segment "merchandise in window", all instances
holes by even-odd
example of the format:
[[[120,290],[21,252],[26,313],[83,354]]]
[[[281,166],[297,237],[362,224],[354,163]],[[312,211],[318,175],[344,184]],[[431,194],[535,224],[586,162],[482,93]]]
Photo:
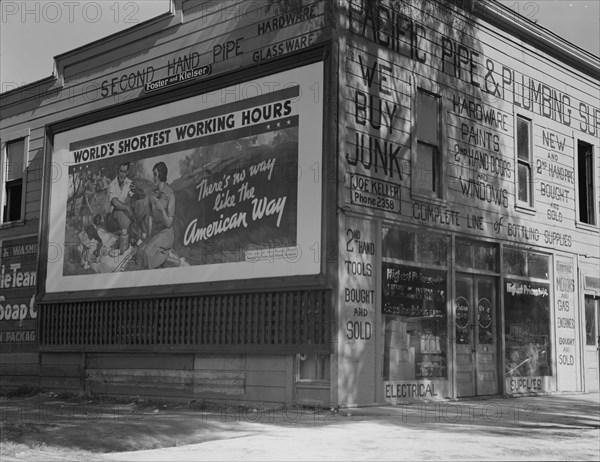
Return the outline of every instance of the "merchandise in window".
[[[426,269],[406,265],[384,262],[382,270],[383,278],[383,312],[385,321],[384,358],[384,380],[408,380],[442,378],[447,378],[447,349],[446,284],[447,274],[446,270]]]
[[[504,301],[505,313],[506,377],[535,377],[552,375],[551,370],[550,309],[550,285],[528,281],[506,279],[504,282],[505,286]]]

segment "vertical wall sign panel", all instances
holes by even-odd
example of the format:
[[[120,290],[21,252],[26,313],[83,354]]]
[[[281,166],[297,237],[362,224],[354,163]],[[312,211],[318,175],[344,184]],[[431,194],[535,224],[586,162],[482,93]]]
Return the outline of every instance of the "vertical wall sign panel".
[[[375,307],[376,282],[375,257],[377,247],[375,223],[351,217],[346,217],[340,241],[340,266],[339,270],[340,284],[340,304],[339,375],[339,388],[340,398],[349,404],[374,402],[376,390],[376,341],[377,329]]]
[[[0,252],[0,352],[21,352],[34,351],[36,346],[37,338],[36,326],[37,308],[35,301],[37,240],[36,236],[29,238],[1,241]]]
[[[555,314],[557,373],[557,388],[562,391],[575,391],[580,389],[581,356],[578,352],[578,337],[577,332],[578,318],[575,306],[576,271],[573,259],[565,256],[555,256],[554,286],[555,292]]]

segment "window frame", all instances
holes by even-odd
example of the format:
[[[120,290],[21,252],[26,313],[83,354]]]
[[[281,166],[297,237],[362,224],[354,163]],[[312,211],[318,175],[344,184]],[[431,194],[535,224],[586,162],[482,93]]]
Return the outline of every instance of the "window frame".
[[[514,112],[514,137],[515,187],[515,207],[525,211],[534,211],[535,204],[534,197],[534,180],[533,143],[534,123],[533,118],[518,112]],[[522,159],[519,155],[519,119],[527,121],[528,133],[528,160]],[[527,201],[521,200],[519,196],[520,189],[519,170],[520,165],[526,166],[529,171],[529,180],[527,186]]]
[[[295,361],[296,365],[295,370],[295,381],[299,383],[309,384],[307,383],[322,384],[329,383],[331,379],[331,355],[326,353],[305,353],[301,354],[296,354]],[[310,378],[303,377],[302,374],[301,362],[306,361],[310,361],[314,360],[316,364],[318,360],[322,360],[324,363],[320,371],[322,373],[322,377]]]
[[[597,304],[600,303],[600,297],[596,294],[584,292],[583,295],[583,311],[584,339],[583,337],[584,348],[596,348],[600,346],[600,332],[597,330],[600,323],[598,319],[596,319],[597,313]],[[592,300],[593,324],[592,322],[593,331],[588,332],[589,322],[590,320],[588,316],[587,305],[587,299]],[[589,334],[593,334],[592,338],[593,342],[589,344]]]
[[[530,280],[538,282],[542,282],[551,283],[552,279],[552,254],[541,249],[533,248],[529,246],[525,246],[512,243],[505,243],[501,249],[500,259],[502,267],[501,266],[501,271],[505,278],[524,280]],[[506,263],[506,258],[508,258],[508,252],[520,253],[524,258],[524,274],[518,274],[510,271],[510,265]],[[531,267],[536,268],[531,262],[540,257],[547,258],[547,270],[546,277],[542,277],[531,275]]]
[[[29,162],[29,147],[30,129],[24,129],[4,136],[0,142],[1,147],[0,154],[0,186],[0,227],[5,227],[24,222],[25,217],[27,190],[27,169]],[[21,201],[19,214],[19,218],[15,220],[7,220],[4,214],[4,202],[8,199],[6,189],[7,181],[8,153],[9,145],[23,140],[23,154],[21,184]]]
[[[588,137],[578,133],[574,137],[574,155],[575,183],[576,208],[575,213],[575,218],[576,226],[581,227],[585,227],[597,230],[600,225],[600,209],[600,202],[598,196],[598,188],[600,185],[594,181],[600,173],[600,163],[598,160],[598,152],[600,152],[597,140],[596,142]],[[588,145],[592,148],[591,157],[591,179],[592,183],[591,188],[591,198],[587,197],[588,205],[591,201],[591,207],[589,206],[593,214],[593,222],[581,220],[581,205],[580,184],[581,182],[579,164],[579,155],[580,157],[579,146],[580,142]]]
[[[444,136],[442,132],[443,128],[442,119],[442,96],[440,92],[426,86],[427,85],[415,85],[415,89],[412,107],[413,116],[412,119],[413,124],[411,148],[411,196],[418,197],[438,201],[444,201],[445,197],[445,190],[443,178],[444,174],[442,154],[444,152],[443,145]],[[436,116],[437,144],[432,144],[431,140],[420,140],[418,134],[418,103],[420,94],[424,94],[436,99],[437,112]],[[420,172],[419,167],[419,146],[423,145],[428,148],[433,148],[434,158],[432,162],[434,169],[433,173],[435,176],[433,182],[434,189],[419,187],[423,182],[419,181],[415,181]]]

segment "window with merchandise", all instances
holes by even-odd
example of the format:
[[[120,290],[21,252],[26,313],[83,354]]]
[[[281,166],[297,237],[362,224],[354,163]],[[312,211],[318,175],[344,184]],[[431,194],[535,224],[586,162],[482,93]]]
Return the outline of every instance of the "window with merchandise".
[[[504,297],[506,361],[506,369],[505,373],[507,377],[529,377],[552,376],[551,366],[552,362],[551,353],[552,349],[550,331],[550,315],[549,256],[539,253],[515,248],[505,247],[503,258],[505,271],[511,277],[504,280]]]
[[[447,287],[447,273],[446,269],[427,268],[405,263],[407,260],[416,263],[445,263],[446,242],[445,238],[392,229],[385,229],[384,234],[384,246],[382,304],[385,326],[384,361],[384,380],[396,381],[428,379],[445,379],[447,375],[447,320],[446,309]]]

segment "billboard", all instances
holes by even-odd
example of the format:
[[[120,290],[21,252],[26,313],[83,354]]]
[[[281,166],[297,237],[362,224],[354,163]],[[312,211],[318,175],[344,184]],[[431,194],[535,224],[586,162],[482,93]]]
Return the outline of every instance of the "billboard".
[[[316,63],[259,79],[56,134],[52,159],[46,288],[47,293],[112,288],[121,288],[316,274],[321,270],[314,252],[321,242],[321,179],[314,173],[322,158],[323,64]]]

